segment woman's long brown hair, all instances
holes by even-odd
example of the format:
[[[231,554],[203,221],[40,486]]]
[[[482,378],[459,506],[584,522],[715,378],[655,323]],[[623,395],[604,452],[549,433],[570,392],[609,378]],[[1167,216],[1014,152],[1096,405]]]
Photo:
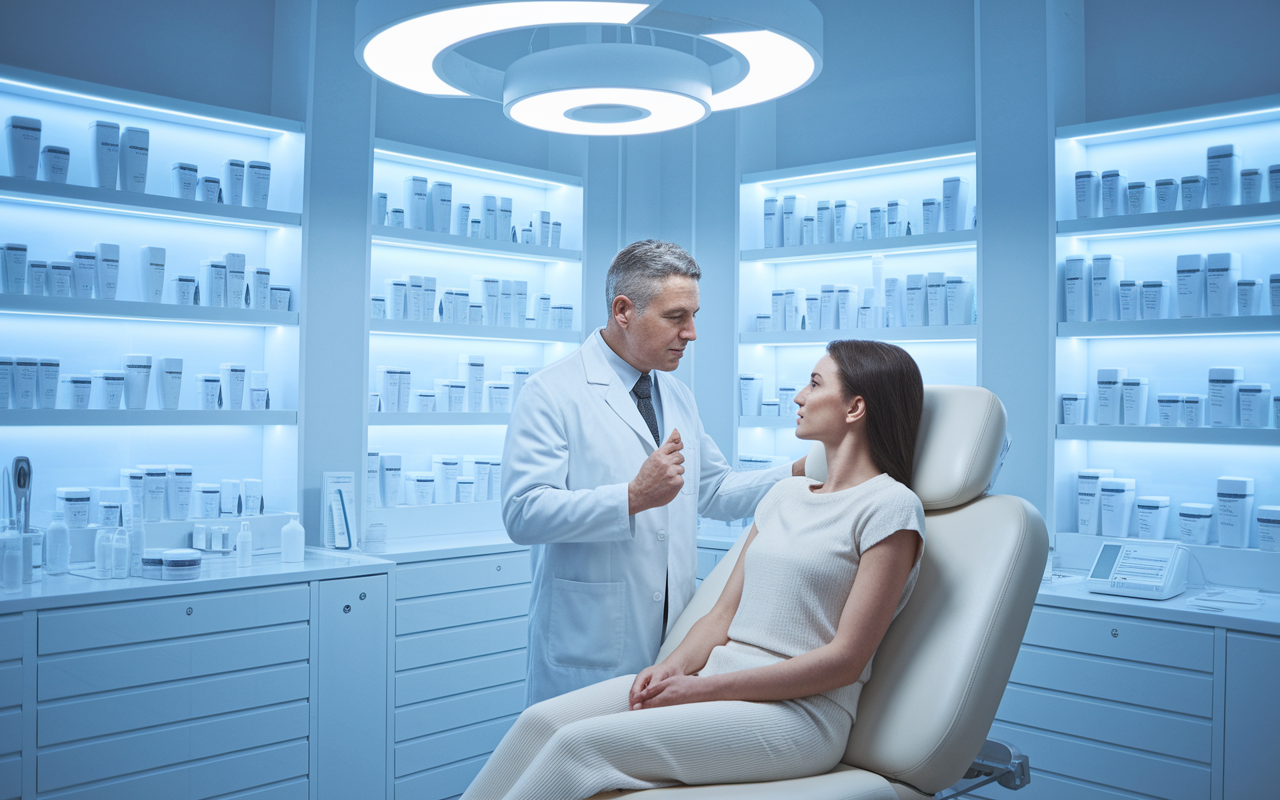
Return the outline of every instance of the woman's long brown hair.
[[[837,365],[843,399],[850,400],[861,395],[867,407],[866,430],[872,458],[876,466],[907,487],[912,485],[916,444],[923,407],[923,383],[919,369],[913,358],[902,348],[882,342],[861,340],[839,340],[829,343],[827,350]]]

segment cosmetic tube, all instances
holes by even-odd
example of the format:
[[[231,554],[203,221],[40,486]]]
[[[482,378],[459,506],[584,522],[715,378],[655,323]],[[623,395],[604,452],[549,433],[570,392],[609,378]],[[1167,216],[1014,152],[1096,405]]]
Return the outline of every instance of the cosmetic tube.
[[[1269,277],[1268,287],[1270,310],[1270,315],[1280,315],[1280,273],[1271,273]]]
[[[287,286],[271,284],[270,287],[270,309],[276,311],[289,311],[291,307],[291,288]]]
[[[471,478],[474,482],[474,502],[486,502],[497,498],[489,495],[490,481],[490,463],[487,456],[473,455],[463,457],[461,468],[462,472],[460,479],[464,477]]]
[[[221,186],[222,192],[222,203],[230,205],[239,206],[243,204],[243,200],[245,180],[245,165],[242,160],[231,159],[224,162],[223,166]]]
[[[881,207],[876,206],[869,208],[868,238],[873,239],[878,239],[885,238],[885,225],[884,212]]]
[[[794,412],[794,399],[801,387],[795,384],[779,383],[777,390],[780,415],[787,416]]]
[[[1171,212],[1176,210],[1180,191],[1178,180],[1170,178],[1166,178],[1155,181],[1155,203],[1157,212]]]
[[[145,522],[158,522],[164,519],[167,491],[168,469],[167,465],[145,465],[138,465],[138,469],[143,472],[143,491],[142,504],[143,518]]]
[[[1179,317],[1184,319],[1205,317],[1206,258],[1200,254],[1188,254],[1177,256],[1177,289]]]
[[[265,371],[251,371],[249,381],[250,410],[270,410],[270,405],[268,383],[269,373]]]
[[[405,214],[403,209],[399,208],[392,208],[388,213],[388,220],[387,225],[390,227],[405,228]]]
[[[172,179],[172,193],[173,197],[186,200],[196,200],[197,186],[200,180],[197,165],[183,162],[174,162],[171,169]]]
[[[486,381],[485,385],[486,405],[486,411],[493,413],[510,413],[512,408],[511,400],[512,394],[512,385],[505,381]]]
[[[740,373],[739,378],[739,386],[740,412],[741,416],[761,416],[762,410],[764,376],[756,373]]]
[[[402,410],[399,405],[400,383],[401,375],[400,370],[394,367],[378,366],[376,370],[377,380],[376,387],[384,401],[382,411],[389,413],[396,413]]]
[[[72,262],[62,262],[54,261],[49,263],[49,272],[48,295],[52,297],[74,297],[74,266]]]
[[[820,244],[827,244],[834,241],[834,221],[830,200],[820,200],[817,204],[814,220],[814,232],[813,243]]]
[[[1262,300],[1264,285],[1259,281],[1242,279],[1237,281],[1236,286],[1237,312],[1239,316],[1256,316],[1262,314]]]
[[[558,221],[553,221],[551,229],[551,242],[550,246],[553,248],[561,248],[562,224]]]
[[[839,200],[834,203],[832,213],[831,241],[839,243],[849,240],[849,221],[856,216],[857,202],[850,203],[843,200]],[[933,218],[937,219],[936,212]]]
[[[243,501],[241,493],[241,480],[225,478],[220,481],[220,517],[225,518],[243,516]]]
[[[1127,377],[1122,380],[1121,388],[1123,411],[1123,424],[1127,426],[1145,426],[1146,424],[1149,389],[1148,378]]]
[[[802,328],[809,330],[819,329],[820,325],[821,309],[821,296],[818,294],[805,294],[805,317]]]
[[[70,158],[70,150],[64,147],[52,145],[48,145],[41,150],[40,159],[40,165],[41,179],[47,182],[66,184]]]
[[[270,269],[265,267],[252,267],[251,285],[248,293],[250,300],[247,307],[257,310],[265,310],[269,309],[270,277]]]
[[[1245,548],[1249,546],[1249,534],[1253,508],[1254,482],[1252,478],[1223,476],[1218,478],[1216,512],[1218,523],[1218,531],[1219,545],[1224,547]]]
[[[1247,168],[1240,171],[1240,205],[1261,203],[1263,184],[1265,179],[1260,169]]]
[[[243,255],[227,253],[227,283],[226,306],[232,309],[241,309],[247,307],[249,303],[247,295],[246,275]],[[238,256],[238,262],[233,264],[232,256]]]
[[[121,134],[119,164],[120,190],[142,193],[146,192],[146,185],[149,149],[149,131],[141,128],[126,127]]]
[[[1100,535],[1112,537],[1128,537],[1136,492],[1136,480],[1129,478],[1106,477],[1099,480],[1099,509]]]
[[[376,226],[387,225],[388,201],[388,193],[380,192],[374,194],[372,209],[372,224]]]
[[[922,210],[922,233],[927,234],[940,232],[941,224],[941,215],[942,207],[936,198],[925,198],[922,202],[921,206]]]
[[[904,199],[895,199],[888,202],[885,210],[886,232],[889,237],[904,236],[906,231],[909,202]]]
[[[402,180],[405,215],[405,224],[407,228],[423,230],[430,230],[430,201],[429,182],[427,178],[419,176],[408,176]]]
[[[965,229],[968,205],[968,192],[969,186],[967,181],[958,177],[949,177],[944,179],[943,188],[942,231],[956,231]]]
[[[1149,281],[1141,282],[1141,298],[1142,302],[1141,319],[1165,319],[1168,315],[1168,298],[1169,292],[1165,281],[1161,280]]]
[[[1207,395],[1187,394],[1182,394],[1183,423],[1184,427],[1203,427],[1206,419],[1208,403]]]
[[[950,276],[946,278],[947,308],[947,319],[949,325],[965,325],[971,323],[973,316],[974,294],[974,287],[972,283],[959,276]]]
[[[780,246],[779,237],[780,222],[779,207],[779,198],[774,197],[764,199],[763,216],[763,248],[774,248]]]
[[[1158,422],[1161,427],[1180,427],[1183,421],[1183,412],[1182,407],[1183,395],[1176,393],[1162,393],[1157,395]]]
[[[88,127],[91,142],[90,151],[92,186],[99,188],[115,189],[117,185],[119,159],[120,129],[118,124],[105,121],[97,121]]]
[[[81,410],[88,409],[91,395],[92,379],[90,375],[76,374],[61,375],[58,384],[58,394],[56,406],[65,409]]]
[[[193,471],[191,465],[181,465],[169,464],[166,470],[166,519],[182,521],[189,519],[193,484]]]
[[[6,135],[11,176],[17,178],[37,179],[42,125],[39,119],[11,116],[6,120]]]
[[[1212,253],[1207,256],[1205,268],[1207,317],[1220,317],[1235,316],[1237,311],[1236,284],[1240,277],[1240,255],[1235,253]]]
[[[1183,210],[1204,208],[1207,180],[1202,176],[1194,175],[1192,176],[1184,176],[1181,180],[1181,201]]]
[[[263,482],[261,479],[247,478],[242,480],[244,500],[244,516],[261,516],[264,512]]]
[[[1066,260],[1064,271],[1064,301],[1066,322],[1086,322],[1090,320],[1090,300],[1092,296],[1092,266],[1085,256],[1069,256]]]
[[[413,404],[410,410],[414,412],[425,413],[434,413],[436,410],[436,392],[433,390],[415,390],[413,393]]]
[[[122,510],[126,523],[131,523],[134,509],[141,510],[144,500],[144,488],[143,481],[144,475],[143,470],[124,468],[119,470],[119,478],[120,488],[128,489],[129,497],[128,501],[122,504]]]
[[[92,370],[91,375],[91,383],[90,406],[95,409],[114,410],[119,409],[124,390],[126,375],[124,371]]]
[[[1075,173],[1075,183],[1076,219],[1096,218],[1100,216],[1101,184],[1099,173],[1095,171],[1081,171]]]
[[[201,409],[207,411],[216,410],[220,407],[221,397],[221,380],[219,375],[202,374],[197,376],[200,387]]]
[[[1122,421],[1123,398],[1122,391],[1122,382],[1127,376],[1127,368],[1101,368],[1097,370],[1097,407],[1095,415],[1095,422],[1099,425],[1120,425]]]
[[[1093,321],[1106,321],[1118,319],[1118,284],[1124,277],[1124,260],[1122,256],[1114,255],[1095,255],[1092,264],[1091,295],[1092,317]]]
[[[96,263],[96,292],[98,299],[109,300],[115,300],[117,292],[119,275],[119,245],[105,243],[101,243],[96,246],[95,259]]]
[[[40,361],[37,357],[15,356],[13,362],[12,379],[12,393],[13,409],[32,409],[37,407],[38,397],[37,387],[40,368]]]
[[[435,501],[435,477],[433,472],[414,472],[406,477],[409,503],[415,505],[432,505]]]
[[[380,489],[381,503],[383,507],[394,507],[399,506],[402,483],[402,458],[400,454],[384,453],[380,457]]]
[[[1210,367],[1208,380],[1209,410],[1209,427],[1236,427],[1239,421],[1238,412],[1239,405],[1238,390],[1244,378],[1243,367]]]
[[[29,261],[27,266],[26,293],[38,297],[47,295],[48,275],[49,271],[47,262],[41,261]]]
[[[1107,170],[1102,173],[1101,179],[1102,217],[1110,217],[1124,215],[1127,210],[1127,195],[1128,175],[1126,170]]]
[[[932,326],[944,326],[948,324],[946,296],[946,275],[942,272],[929,272],[926,278],[927,302],[927,325]]]
[[[1099,488],[1102,478],[1111,478],[1115,471],[1111,469],[1083,469],[1078,472],[1077,479],[1077,501],[1078,533],[1086,535],[1099,535]]]
[[[1272,395],[1270,383],[1241,383],[1238,390],[1239,400],[1239,421],[1241,427],[1250,428],[1263,428],[1268,427],[1272,403]]]
[[[435,480],[435,503],[457,503],[457,483],[460,472],[460,460],[457,455],[432,455],[432,469]]]
[[[810,245],[815,244],[815,239],[816,221],[814,216],[804,216],[801,229],[801,245]]]
[[[1136,498],[1134,505],[1136,510],[1137,519],[1138,537],[1142,539],[1155,540],[1164,540],[1168,526],[1170,498],[1166,496],[1141,496]]]
[[[1259,534],[1259,548],[1265,552],[1280,552],[1280,506],[1272,505],[1262,505],[1257,508],[1257,518]]]
[[[12,401],[14,374],[14,356],[0,356],[0,411],[12,408]]]
[[[73,275],[73,296],[82,299],[92,299],[97,282],[96,267],[96,252],[76,251],[72,253]]]
[[[152,364],[152,356],[145,354],[126,354],[124,358],[125,386],[125,408],[130,409],[145,409],[147,404],[147,397],[151,374]]]
[[[1148,213],[1152,211],[1154,193],[1150,182],[1128,182],[1127,187],[1127,200],[1126,215],[1134,215]]]
[[[173,410],[179,407],[180,395],[182,382],[183,362],[181,358],[158,358],[154,365],[154,376],[156,407],[162,409]]]
[[[927,287],[926,276],[922,274],[908,274],[906,278],[906,284],[904,294],[904,318],[906,327],[921,327],[929,324],[929,305],[927,301]]]
[[[228,306],[227,297],[227,267],[224,261],[204,261],[202,263],[203,281],[202,286],[203,306],[220,308]]]
[[[436,395],[436,411],[454,413],[465,412],[467,407],[466,398],[466,382],[461,380],[439,379],[434,379],[434,383]]]
[[[904,323],[903,310],[903,294],[902,281],[898,278],[892,277],[884,279],[884,289],[885,327],[902,327]]]
[[[484,381],[485,377],[484,368],[485,363],[483,355],[470,355],[462,354],[457,357],[458,369],[458,379],[465,382],[467,395],[467,411],[474,412],[481,412],[483,405]]]
[[[500,197],[498,202],[497,223],[497,239],[508,242],[513,241],[512,215],[513,205],[512,199],[507,197]]]
[[[97,518],[95,522],[99,527],[119,527],[124,524],[121,503],[118,501],[100,501],[97,505]]]
[[[199,519],[218,519],[220,512],[220,485],[211,483],[196,483],[194,487],[194,509]],[[209,549],[214,549],[211,544]]]
[[[1207,168],[1206,205],[1211,208],[1240,204],[1240,187],[1238,179],[1240,168],[1241,155],[1232,144],[1212,146],[1207,149]]]
[[[1064,393],[1061,397],[1062,423],[1066,425],[1081,425],[1086,424],[1087,393]]]
[[[41,356],[38,360],[36,376],[36,391],[38,408],[47,409],[53,409],[57,407],[60,365],[60,360]]]
[[[1138,281],[1129,279],[1119,281],[1118,292],[1119,320],[1124,321],[1136,321],[1141,319],[1141,287]]]
[[[552,227],[551,215],[549,211],[540,211],[538,225],[538,237],[537,241],[540,246],[549,247],[551,240],[551,225]],[[532,244],[533,227],[531,222],[529,230],[531,239],[529,243]]]
[[[145,302],[159,303],[163,301],[166,252],[164,247],[142,246],[141,253],[142,287],[143,295],[141,299]]]
[[[512,394],[511,401],[513,408],[526,381],[534,369],[526,366],[504,366],[502,369],[502,381],[512,384]]]
[[[13,243],[5,243],[1,252],[2,258],[0,265],[0,287],[5,293],[16,294],[24,294],[26,290],[26,281],[28,266],[28,249],[25,244]]]
[[[459,476],[457,480],[457,503],[469,503],[476,502],[475,492],[476,486],[476,478],[469,476]]]
[[[245,364],[223,363],[220,366],[220,374],[222,386],[222,392],[223,408],[227,410],[242,410],[244,393],[247,374]]]
[[[246,189],[248,205],[253,208],[264,209],[268,207],[271,172],[271,166],[269,162],[251,161],[247,164]]]

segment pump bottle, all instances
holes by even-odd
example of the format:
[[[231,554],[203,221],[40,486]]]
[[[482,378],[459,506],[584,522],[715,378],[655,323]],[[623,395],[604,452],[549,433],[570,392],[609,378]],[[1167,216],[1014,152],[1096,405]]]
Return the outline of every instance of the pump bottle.
[[[63,512],[54,512],[52,522],[46,532],[47,555],[45,568],[49,575],[66,574],[69,570],[70,548],[69,530],[65,524]]]
[[[237,568],[247,568],[252,566],[252,554],[253,538],[249,521],[243,521],[237,537],[236,549],[237,557]]]

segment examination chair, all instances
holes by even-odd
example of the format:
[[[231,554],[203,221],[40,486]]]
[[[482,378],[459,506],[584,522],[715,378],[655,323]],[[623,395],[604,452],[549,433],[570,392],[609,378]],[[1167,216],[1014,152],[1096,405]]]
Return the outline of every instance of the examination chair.
[[[915,490],[926,511],[926,541],[919,579],[909,602],[891,626],[874,657],[872,677],[861,693],[857,716],[842,763],[829,773],[800,779],[748,784],[728,784],[600,793],[593,800],[624,797],[635,800],[927,800],[966,777],[998,779],[1002,785],[1017,789],[1029,781],[1029,762],[1013,748],[985,740],[1019,650],[1045,564],[1049,544],[1044,523],[1036,509],[1019,497],[984,495],[1000,457],[1007,419],[1002,403],[986,388],[927,385],[915,461]],[[711,609],[727,581],[746,537],[745,532],[701,585],[660,649],[659,661],[667,656],[699,618]],[[808,454],[806,473],[817,481],[826,479],[825,452],[817,443]]]

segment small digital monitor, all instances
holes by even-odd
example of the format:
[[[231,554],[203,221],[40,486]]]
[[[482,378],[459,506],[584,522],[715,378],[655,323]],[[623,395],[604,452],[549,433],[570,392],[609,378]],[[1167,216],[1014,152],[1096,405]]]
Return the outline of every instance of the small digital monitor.
[[[1117,544],[1108,544],[1103,546],[1090,576],[1093,580],[1108,580],[1110,577],[1121,551],[1121,546]]]

